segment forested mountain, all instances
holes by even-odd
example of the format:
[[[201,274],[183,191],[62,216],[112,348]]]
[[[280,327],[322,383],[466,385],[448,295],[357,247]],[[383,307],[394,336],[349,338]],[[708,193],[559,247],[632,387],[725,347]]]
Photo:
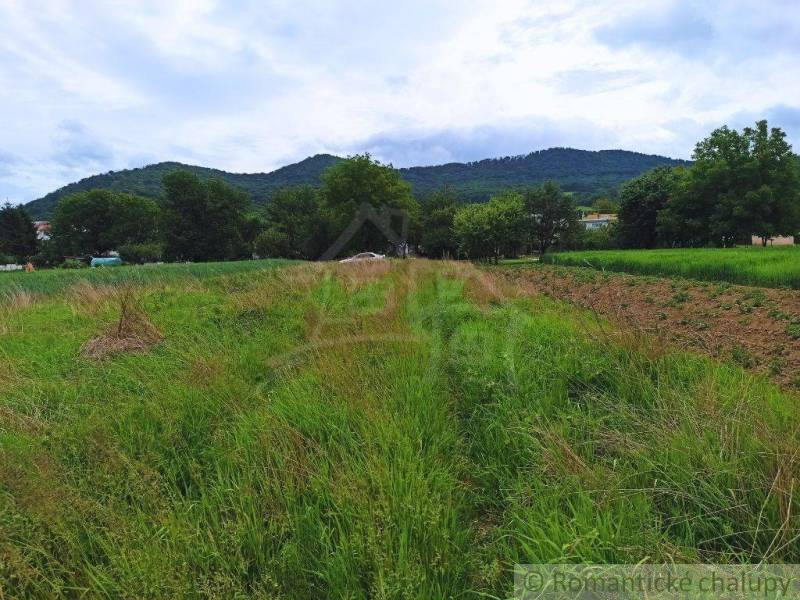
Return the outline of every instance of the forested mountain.
[[[444,186],[452,188],[461,199],[473,201],[484,199],[500,190],[541,184],[547,180],[556,180],[565,191],[572,192],[579,196],[613,193],[621,183],[655,167],[666,165],[673,166],[690,163],[656,155],[650,155],[621,150],[590,151],[567,148],[553,148],[519,156],[489,159],[467,163],[456,163],[427,167],[414,167],[402,170],[403,177],[413,184],[415,193],[423,196]]]
[[[401,169],[401,176],[412,184],[415,195],[424,196],[446,185],[456,192],[462,201],[482,201],[497,191],[538,184],[549,179],[557,180],[565,190],[580,196],[613,193],[621,183],[657,166],[686,164],[686,162],[659,156],[619,150],[589,151],[564,148],[553,148],[520,156],[488,159],[467,163],[458,163]],[[97,188],[133,193],[156,198],[162,195],[161,181],[164,174],[179,169],[185,169],[204,177],[216,177],[248,191],[257,204],[264,204],[279,188],[304,184],[317,185],[323,171],[341,159],[332,155],[320,154],[269,173],[239,174],[173,162],[163,162],[141,168],[96,175],[68,185],[28,204],[26,208],[34,218],[47,218],[60,198],[72,193]]]

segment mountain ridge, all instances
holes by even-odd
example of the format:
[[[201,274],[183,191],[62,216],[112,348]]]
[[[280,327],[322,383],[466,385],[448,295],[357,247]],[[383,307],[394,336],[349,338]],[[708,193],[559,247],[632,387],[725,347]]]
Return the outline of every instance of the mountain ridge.
[[[548,179],[558,181],[565,190],[580,196],[612,193],[623,182],[657,166],[688,165],[689,161],[623,150],[607,150],[593,151],[555,147],[525,154],[465,162],[453,162],[437,165],[407,167],[398,169],[404,179],[410,183],[416,196],[424,196],[445,186],[454,190],[463,201],[481,201],[501,190],[537,185]],[[69,184],[24,205],[32,217],[37,219],[48,218],[58,201],[66,195],[95,188],[103,188],[157,198],[162,195],[161,180],[164,174],[177,169],[185,169],[205,178],[217,177],[250,193],[255,204],[262,205],[280,188],[297,185],[318,185],[322,173],[329,167],[344,159],[330,154],[316,154],[296,163],[286,165],[270,172],[254,173],[234,173],[212,168],[171,161],[164,161],[141,167],[94,175]]]

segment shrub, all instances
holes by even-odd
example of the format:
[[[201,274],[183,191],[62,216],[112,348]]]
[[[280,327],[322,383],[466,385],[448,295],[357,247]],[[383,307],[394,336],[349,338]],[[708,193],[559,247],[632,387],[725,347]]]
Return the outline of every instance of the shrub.
[[[72,258],[67,258],[61,263],[60,268],[65,269],[79,269],[87,267],[86,263],[78,259]]]
[[[15,257],[8,255],[0,254],[0,265],[13,264],[17,264],[17,261]]]
[[[122,260],[127,263],[140,264],[162,261],[163,252],[163,245],[156,242],[149,242],[145,243],[139,243],[127,244],[119,247],[118,251]]]

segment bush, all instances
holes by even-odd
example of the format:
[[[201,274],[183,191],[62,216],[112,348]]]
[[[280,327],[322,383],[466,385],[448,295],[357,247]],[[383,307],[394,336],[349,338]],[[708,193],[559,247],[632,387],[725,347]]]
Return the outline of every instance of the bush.
[[[8,255],[0,254],[0,265],[13,264],[18,264],[16,258],[12,256]]]
[[[60,268],[65,269],[79,269],[87,267],[86,263],[78,259],[72,258],[66,258],[60,266]]]
[[[162,260],[163,254],[163,245],[156,242],[149,242],[147,243],[141,243],[127,244],[119,247],[118,251],[122,260],[127,263],[140,264],[158,262]]]
[[[45,240],[40,243],[39,248],[39,252],[31,257],[30,261],[34,266],[38,268],[59,266],[64,258],[57,245],[53,240]]]
[[[254,243],[254,248],[255,252],[259,257],[264,258],[285,257],[289,256],[289,248],[288,239],[285,233],[275,228],[269,228],[258,235]]]
[[[616,224],[612,224],[596,229],[584,229],[582,228],[569,238],[565,242],[561,249],[568,250],[610,250],[619,248],[617,230]]]

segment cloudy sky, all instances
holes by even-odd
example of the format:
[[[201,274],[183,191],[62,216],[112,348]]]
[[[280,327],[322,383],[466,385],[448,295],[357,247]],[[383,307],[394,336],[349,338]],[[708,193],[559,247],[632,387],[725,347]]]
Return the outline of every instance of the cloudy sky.
[[[713,128],[726,123],[740,127],[763,117],[784,128],[800,148],[800,5],[794,0],[660,1],[421,0],[375,2],[360,0],[215,1],[211,0],[0,0],[0,200],[28,201],[69,182],[97,173],[171,159],[240,172],[267,171],[319,152],[343,154],[367,151],[397,167],[518,154],[558,145],[590,149],[618,148],[689,158],[694,143]]]

